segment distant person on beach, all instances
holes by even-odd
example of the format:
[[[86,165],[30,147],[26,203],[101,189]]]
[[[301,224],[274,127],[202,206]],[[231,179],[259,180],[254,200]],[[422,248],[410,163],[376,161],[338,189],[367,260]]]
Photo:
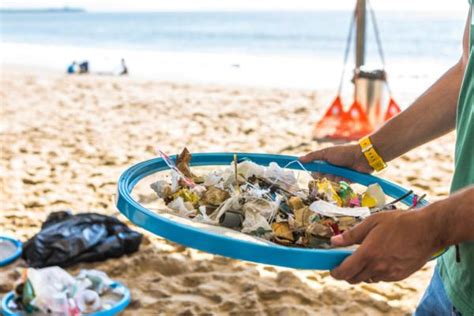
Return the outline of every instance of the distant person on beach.
[[[78,66],[76,61],[74,61],[68,66],[67,70],[67,73],[70,74],[75,74],[78,70]]]
[[[121,70],[119,74],[120,75],[128,75],[128,68],[126,64],[124,59],[122,57],[121,62]]]
[[[426,262],[442,249],[448,249],[438,260],[431,282],[415,312],[414,316],[435,315],[474,315],[474,52],[474,23],[472,19],[474,0],[469,0],[471,8],[463,38],[463,54],[459,61],[449,70],[408,108],[369,136],[363,143],[335,146],[312,152],[300,158],[302,162],[321,160],[367,173],[383,169],[388,162],[417,147],[456,129],[457,135],[455,151],[455,169],[451,185],[451,196],[415,211],[387,211],[372,215],[355,227],[331,239],[332,245],[338,247],[360,244],[359,248],[330,273],[333,277],[353,284],[361,282],[397,281],[406,278],[424,266]],[[366,159],[365,150],[372,153]]]

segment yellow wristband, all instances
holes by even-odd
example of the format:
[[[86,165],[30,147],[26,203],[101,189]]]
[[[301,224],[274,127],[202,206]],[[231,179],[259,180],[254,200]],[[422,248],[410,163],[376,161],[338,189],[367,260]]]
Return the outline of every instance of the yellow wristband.
[[[375,149],[372,144],[369,137],[368,136],[359,140],[359,144],[361,148],[362,152],[366,158],[370,166],[377,172],[382,170],[386,168],[388,166],[387,165]]]

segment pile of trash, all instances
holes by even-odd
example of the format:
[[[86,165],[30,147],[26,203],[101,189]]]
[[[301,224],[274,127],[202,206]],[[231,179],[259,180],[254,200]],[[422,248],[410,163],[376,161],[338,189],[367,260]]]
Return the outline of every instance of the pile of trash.
[[[395,208],[394,203],[386,203],[385,193],[378,184],[369,185],[363,193],[357,193],[348,182],[341,181],[337,183],[324,178],[309,180],[306,187],[300,187],[293,171],[281,167],[272,161],[267,168],[247,160],[239,161],[234,155],[234,162],[227,169],[215,170],[205,175],[197,175],[192,172],[189,165],[192,157],[186,147],[174,162],[162,152],[162,156],[171,169],[169,178],[152,183],[151,187],[166,204],[173,214],[190,219],[197,222],[226,227],[280,244],[290,246],[312,248],[330,248],[330,238],[347,230],[375,212]]]
[[[60,315],[75,316],[93,313],[110,309],[123,299],[126,290],[123,286],[119,286],[114,282],[103,272],[95,270],[82,270],[75,278],[59,267],[47,267],[49,268],[37,269],[29,268],[24,271],[21,282],[16,286],[14,299],[9,302],[8,308],[18,314],[39,315]]]

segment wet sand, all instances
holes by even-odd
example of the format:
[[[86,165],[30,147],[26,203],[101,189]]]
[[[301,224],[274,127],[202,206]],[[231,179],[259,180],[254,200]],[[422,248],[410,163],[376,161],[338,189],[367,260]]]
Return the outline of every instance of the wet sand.
[[[191,152],[234,151],[281,153],[298,155],[330,144],[312,141],[310,135],[314,123],[331,99],[331,91],[306,91],[149,81],[141,79],[91,76],[69,76],[3,66],[0,88],[0,133],[2,148],[0,155],[0,231],[25,240],[36,233],[50,211],[70,209],[77,213],[91,211],[117,216],[122,220],[127,220],[115,209],[114,198],[118,176],[131,164],[154,157],[158,146],[167,153],[176,153],[186,145]],[[145,232],[145,239],[139,252],[133,255],[100,263],[82,264],[69,270],[74,273],[83,268],[101,269],[132,289],[132,302],[124,315],[162,314],[167,315],[221,314],[294,315],[410,315],[432,275],[433,263],[427,264],[423,269],[404,281],[393,283],[363,284],[355,286],[333,280],[327,272],[299,271],[249,263],[206,254],[177,245]],[[427,195],[431,201],[447,196],[453,167],[454,134],[450,134],[435,143],[424,146],[394,161],[382,176]],[[14,264],[0,269],[0,296],[11,290],[25,263],[20,260]]]

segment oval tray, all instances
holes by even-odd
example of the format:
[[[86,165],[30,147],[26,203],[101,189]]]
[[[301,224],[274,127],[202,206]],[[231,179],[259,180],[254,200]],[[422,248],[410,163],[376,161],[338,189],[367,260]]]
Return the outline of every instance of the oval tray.
[[[0,267],[6,266],[14,261],[21,255],[22,251],[22,245],[21,241],[17,240],[17,239],[5,236],[0,236],[0,240],[5,240],[9,241],[14,244],[17,248],[17,249],[14,254],[13,254],[9,257],[0,261]]]
[[[135,224],[153,233],[176,243],[210,253],[248,261],[292,268],[328,270],[337,266],[354,251],[343,249],[315,249],[288,247],[275,244],[266,244],[233,238],[228,236],[197,228],[171,220],[148,209],[132,198],[130,194],[137,183],[142,179],[152,174],[170,169],[162,158],[155,158],[134,165],[125,171],[121,176],[118,183],[117,208],[129,219]],[[321,172],[343,177],[353,182],[367,186],[374,183],[379,183],[386,195],[397,198],[409,191],[393,183],[374,176],[339,167],[320,161],[315,161],[303,165],[307,170],[313,172]],[[193,153],[190,166],[230,165],[234,158],[234,153]],[[239,159],[246,159],[258,164],[266,166],[271,162],[275,162],[282,167],[299,158],[294,156],[248,153],[236,153]],[[408,195],[402,202],[407,205],[411,206],[413,195]],[[300,165],[294,164],[288,169],[303,170]],[[426,199],[419,202],[422,206],[427,204]],[[174,161],[177,156],[171,156]]]
[[[129,289],[119,282],[115,282],[110,286],[115,287],[120,287],[124,288],[124,294],[122,299],[114,306],[108,309],[89,314],[84,315],[91,316],[111,316],[116,315],[125,309],[129,305],[131,297]],[[30,315],[25,313],[18,313],[12,310],[8,306],[10,301],[14,299],[14,292],[9,292],[3,297],[1,307],[2,315],[11,316]]]

